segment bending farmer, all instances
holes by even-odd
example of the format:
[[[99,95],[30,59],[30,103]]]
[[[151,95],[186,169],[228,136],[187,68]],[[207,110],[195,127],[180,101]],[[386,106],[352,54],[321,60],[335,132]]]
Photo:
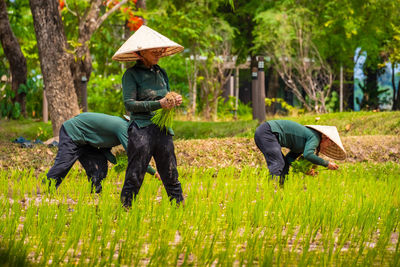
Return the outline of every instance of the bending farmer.
[[[76,161],[79,160],[86,172],[89,181],[91,181],[96,193],[100,193],[102,189],[101,182],[107,175],[108,167],[107,160],[115,164],[116,160],[114,156],[111,152],[111,148],[122,144],[125,150],[127,149],[127,131],[129,123],[125,120],[119,117],[98,113],[85,112],[63,123],[59,135],[59,141],[58,152],[56,156],[54,165],[47,174],[47,179],[54,179],[56,183],[56,188],[58,188],[62,181]],[[158,175],[152,167],[148,165],[147,172],[153,175]]]
[[[168,195],[171,200],[175,199],[177,203],[183,201],[181,184],[178,179],[177,165],[171,129],[166,132],[155,125],[151,120],[154,115],[154,111],[161,108],[166,109],[173,108],[174,103],[168,103],[165,95],[170,91],[169,82],[166,72],[157,64],[160,58],[182,51],[183,47],[148,27],[143,25],[123,44],[113,57],[114,60],[125,61],[138,61],[134,66],[126,70],[122,78],[123,98],[126,109],[131,115],[131,123],[128,130],[128,165],[124,183],[121,194],[121,202],[126,207],[131,207],[133,195],[137,195],[142,185],[147,166],[153,156],[161,179]],[[175,105],[181,105],[182,97],[178,94],[175,98]]]
[[[335,170],[339,167],[336,163],[322,159],[318,156],[319,152],[331,158],[341,160],[346,159],[346,153],[341,142],[337,129],[333,126],[308,125],[304,126],[295,122],[286,120],[271,120],[262,124],[256,129],[255,136],[255,143],[264,155],[269,170],[272,177],[278,176],[280,184],[284,183],[285,177],[288,173],[291,163],[295,160],[302,154],[305,159],[315,164],[324,166],[331,170]],[[284,156],[281,150],[282,146],[291,150]]]

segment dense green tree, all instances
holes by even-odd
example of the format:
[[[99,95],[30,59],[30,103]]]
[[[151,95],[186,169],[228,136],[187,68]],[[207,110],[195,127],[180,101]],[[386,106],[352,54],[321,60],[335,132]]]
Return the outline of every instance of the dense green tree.
[[[345,73],[348,78],[352,78],[352,73],[354,64],[353,60],[355,48],[359,47],[368,54],[368,60],[365,67],[368,68],[367,74],[371,75],[376,78],[379,71],[379,63],[382,63],[382,52],[384,48],[386,40],[390,39],[393,34],[391,27],[391,22],[398,26],[399,20],[399,1],[379,0],[381,1],[371,0],[366,1],[350,0],[337,1],[307,0],[283,0],[281,1],[275,1],[275,9],[283,13],[288,13],[297,14],[301,10],[307,10],[308,16],[304,19],[312,26],[309,31],[311,39],[321,57],[330,67],[337,78],[341,66],[345,68]],[[268,30],[259,25],[254,29],[254,34],[261,36],[263,35],[268,37]],[[279,16],[275,17],[271,16],[269,23],[277,20]],[[282,35],[290,36],[289,32],[281,32]],[[260,24],[266,21],[259,20]],[[353,90],[353,87],[348,87],[349,90]],[[372,82],[372,78],[367,80]]]
[[[344,69],[351,73],[354,65],[353,59],[355,50],[358,46],[367,53],[368,57],[365,66],[365,74],[372,77],[367,77],[365,88],[376,88],[373,90],[379,90],[375,83],[377,75],[381,72],[380,67],[385,65],[381,64],[385,59],[385,45],[388,40],[392,40],[395,33],[392,25],[399,25],[400,19],[400,1],[382,0],[372,0],[362,1],[354,0],[332,1],[314,1],[307,0],[299,2],[315,14],[313,21],[319,29],[314,32],[314,38],[319,50],[323,56],[330,64],[337,74],[340,66],[344,66]],[[354,90],[351,86],[350,90]]]
[[[256,18],[258,25],[255,31],[255,48],[264,51],[271,60],[272,64],[283,80],[291,92],[293,92],[308,111],[326,112],[326,100],[330,95],[333,79],[333,75],[330,67],[321,56],[312,39],[312,35],[314,24],[309,22],[310,12],[306,9],[299,8],[288,10],[277,8],[260,13]],[[303,90],[307,94],[303,97]]]
[[[400,110],[400,80],[397,85],[396,83],[395,74],[395,67],[400,65],[400,26],[395,26],[397,25],[391,24],[394,33],[391,38],[392,39],[387,40],[385,49],[387,58],[385,58],[391,62],[392,72],[392,81],[393,99],[392,110]]]
[[[310,48],[315,49],[325,66],[330,68],[334,77],[339,77],[340,66],[344,68],[350,93],[353,89],[351,82],[354,63],[353,60],[355,48],[359,47],[368,54],[365,73],[372,77],[365,80],[371,83],[385,61],[390,60],[394,65],[400,61],[396,57],[399,50],[400,0],[326,0],[265,0],[261,1],[251,0],[219,0],[215,1],[207,0],[184,1],[180,0],[151,0],[129,1],[121,8],[116,8],[111,16],[110,10],[117,5],[117,1],[80,1],[76,0],[57,1],[67,39],[66,50],[71,57],[70,67],[76,91],[80,92],[82,77],[90,78],[92,71],[95,76],[95,81],[89,83],[90,92],[97,90],[90,101],[99,101],[103,94],[99,90],[112,90],[103,95],[112,94],[113,99],[118,99],[119,85],[115,80],[129,64],[121,64],[110,59],[119,47],[134,31],[134,21],[139,20],[139,16],[146,20],[148,25],[161,33],[185,46],[184,53],[163,59],[159,63],[166,68],[175,90],[187,96],[190,102],[184,104],[193,115],[195,111],[204,110],[209,100],[219,94],[219,90],[213,91],[208,88],[218,88],[223,82],[217,75],[218,58],[223,52],[223,43],[231,45],[230,56],[238,56],[238,62],[242,62],[251,56],[267,54],[265,41],[278,34],[279,38],[293,38],[293,30],[284,27],[289,21],[270,27],[260,18],[267,13],[278,15],[269,17],[268,25],[274,25],[285,14],[302,17],[305,26],[302,30],[304,36],[310,39]],[[27,60],[28,72],[28,80],[40,81],[40,73],[37,48],[28,0],[14,1],[6,1],[11,27]],[[9,71],[8,61],[1,57],[0,64],[3,73]],[[393,109],[400,108],[399,94],[394,89],[394,98]],[[103,80],[112,85],[110,89],[99,85]],[[98,103],[92,107],[107,109],[107,105]],[[283,50],[278,48],[272,57],[278,56]],[[336,80],[331,87],[337,86]],[[0,55],[4,56],[4,51],[0,51]],[[119,107],[112,111],[120,111]]]
[[[65,87],[69,87],[70,82],[73,82],[74,94],[69,94],[64,101],[59,99],[55,102],[55,98],[49,97],[50,113],[53,124],[53,133],[57,136],[59,128],[63,121],[69,118],[78,112],[74,109],[77,94],[79,97],[85,88],[85,82],[89,80],[92,69],[92,57],[90,53],[90,41],[93,34],[111,14],[118,10],[128,0],[118,1],[108,1],[104,3],[100,0],[84,1],[54,1],[49,1],[42,3],[31,1],[31,8],[34,19],[37,39],[39,44],[39,54],[42,54],[40,58],[46,89],[49,83],[53,83],[50,90],[47,94],[62,90],[69,91],[60,86],[63,83],[56,83],[56,76],[50,74],[58,68],[64,68],[64,64],[69,65],[69,70],[61,71],[59,76],[64,82]],[[61,27],[58,23],[58,19],[61,15],[59,9],[66,11]],[[71,105],[71,109],[66,113],[61,107],[65,104]],[[59,44],[59,51],[53,47],[49,46],[52,42]],[[38,6],[46,10],[42,13],[38,12],[36,8]],[[55,23],[51,24],[49,20],[50,17],[55,17]],[[57,65],[54,69],[49,68],[55,61]],[[57,58],[62,59],[67,63],[58,62]],[[64,45],[64,39],[68,39],[68,45]],[[52,59],[54,62],[48,60],[47,56]],[[56,4],[57,12],[53,9]],[[68,34],[64,35],[64,28]],[[50,80],[47,75],[52,77]],[[37,11],[36,15],[33,10]],[[72,74],[72,78],[68,76]]]
[[[21,112],[26,116],[25,101],[25,97],[26,93],[25,90],[21,90],[26,83],[27,79],[27,66],[26,59],[22,52],[18,41],[12,30],[7,12],[7,8],[6,4],[4,0],[0,0],[0,39],[3,49],[5,55],[9,63],[10,69],[11,87],[13,95],[11,99],[14,106],[18,103],[17,107],[21,106]]]
[[[255,40],[254,30],[257,25],[255,18],[259,13],[267,10],[275,6],[278,1],[268,0],[258,1],[260,0],[236,0],[231,4],[225,3],[218,8],[218,15],[221,16],[235,29],[235,35],[233,41],[233,51],[238,57],[238,63],[242,63],[246,61],[249,56],[253,57],[258,54],[264,52],[259,50],[255,49],[254,38]]]
[[[85,89],[86,83],[90,78],[92,70],[92,57],[90,51],[91,39],[93,34],[100,28],[103,23],[110,15],[119,10],[120,7],[128,2],[128,0],[116,1],[106,1],[106,7],[102,0],[82,1],[71,0],[67,1],[60,1],[63,3],[62,8],[63,21],[67,34],[68,41],[70,49],[69,53],[73,54],[74,59],[71,63],[71,69],[74,81],[75,90],[79,99],[82,99],[82,93]],[[81,104],[81,108],[85,108],[82,104]]]
[[[223,20],[218,14],[217,10],[221,5],[230,4],[231,1],[222,0],[216,1],[208,1],[204,0],[190,1],[173,0],[163,1],[156,0],[147,2],[148,11],[147,16],[148,25],[158,31],[184,46],[186,59],[182,63],[185,67],[186,76],[189,90],[188,95],[190,103],[188,109],[193,116],[198,109],[197,105],[198,101],[197,98],[199,91],[197,87],[203,75],[199,73],[201,67],[201,61],[211,57],[216,60],[218,56],[223,51],[215,51],[215,49],[222,48],[222,42],[229,42],[232,37],[232,27]],[[215,88],[205,94],[213,94]],[[217,103],[217,100],[213,99],[213,104]],[[216,65],[206,64],[209,67]],[[218,96],[220,89],[216,90]],[[213,75],[217,75],[216,71]]]

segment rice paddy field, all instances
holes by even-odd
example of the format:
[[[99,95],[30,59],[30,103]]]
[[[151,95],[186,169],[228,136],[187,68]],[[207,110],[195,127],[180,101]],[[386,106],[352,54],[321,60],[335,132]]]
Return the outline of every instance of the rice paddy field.
[[[85,173],[77,167],[73,168],[57,191],[52,190],[42,183],[45,172],[37,176],[34,169],[18,169],[0,170],[0,262],[7,266],[53,266],[57,265],[106,266],[248,266],[256,265],[341,266],[400,266],[399,240],[400,206],[400,165],[394,162],[378,163],[361,163],[342,163],[338,171],[319,170],[319,175],[315,177],[291,173],[283,188],[275,181],[268,179],[268,170],[264,167],[226,167],[217,169],[192,167],[178,169],[185,197],[185,206],[178,206],[170,203],[161,182],[147,174],[137,200],[129,211],[121,207],[119,199],[124,175],[111,170],[103,184],[103,193],[92,195]]]

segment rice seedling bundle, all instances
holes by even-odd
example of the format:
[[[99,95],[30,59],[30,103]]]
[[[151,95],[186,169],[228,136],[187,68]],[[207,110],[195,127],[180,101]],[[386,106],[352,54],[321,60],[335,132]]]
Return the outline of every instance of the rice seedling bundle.
[[[173,105],[174,106],[170,109],[158,109],[155,113],[151,120],[154,124],[156,124],[159,128],[163,130],[165,129],[172,128],[174,112],[175,112],[175,99],[178,94],[174,92],[168,92],[165,97],[168,103]]]
[[[299,173],[308,174],[312,171],[311,170],[315,168],[316,166],[302,156],[299,159],[294,161],[291,166],[294,173]]]

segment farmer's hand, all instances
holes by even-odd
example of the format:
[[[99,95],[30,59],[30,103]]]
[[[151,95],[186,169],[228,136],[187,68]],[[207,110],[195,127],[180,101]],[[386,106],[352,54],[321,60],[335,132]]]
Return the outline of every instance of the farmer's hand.
[[[182,103],[182,96],[178,94],[175,98],[175,104],[176,106],[180,106]]]
[[[305,174],[312,176],[315,176],[319,173],[314,169],[312,169]]]
[[[168,101],[166,97],[165,97],[160,100],[159,101],[160,103],[162,108],[165,109],[170,109],[174,107],[174,103],[169,101]]]
[[[161,181],[161,178],[158,172],[156,172],[155,175],[156,178]]]
[[[327,167],[328,169],[333,170],[337,170],[339,167],[336,163],[332,162],[329,162],[329,163]]]

